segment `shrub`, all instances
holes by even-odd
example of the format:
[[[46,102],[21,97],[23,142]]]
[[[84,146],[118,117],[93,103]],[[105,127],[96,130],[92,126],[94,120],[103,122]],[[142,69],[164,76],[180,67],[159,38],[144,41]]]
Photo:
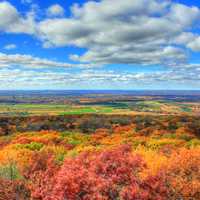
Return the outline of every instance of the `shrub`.
[[[134,140],[132,144],[134,148],[135,148],[141,145],[144,146],[145,146],[146,142],[147,141],[140,139],[136,139],[138,140]]]
[[[23,181],[12,181],[0,178],[0,200],[18,200],[16,199],[23,200],[30,200],[30,191],[26,185]]]
[[[146,166],[140,156],[136,155],[132,155],[130,147],[126,145],[118,149],[106,151],[99,153],[84,153],[73,159],[66,159],[59,172],[54,176],[55,178],[52,193],[49,194],[45,193],[44,199],[59,200],[68,199],[73,200],[78,199],[82,200],[87,199],[104,200],[117,200],[115,199],[130,200],[136,199],[143,200],[150,200],[167,199],[167,189],[161,177],[157,176],[150,176],[144,179],[140,178],[139,174]],[[43,190],[44,186],[41,187],[39,191]]]
[[[118,124],[122,126],[130,125],[132,121],[130,118],[131,117],[127,117],[123,116],[124,117],[117,117],[119,118],[116,117],[112,119],[111,118],[111,123],[114,124]]]
[[[94,131],[101,128],[105,128],[109,129],[111,128],[111,124],[105,119],[101,118],[103,119],[101,119],[97,117],[94,117],[90,119],[85,119],[80,123],[79,128],[82,132],[87,133],[91,133],[96,132]]]
[[[23,177],[20,174],[18,169],[15,163],[13,162],[11,162],[6,165],[0,166],[0,178],[6,179],[8,180],[12,180],[10,181],[20,179]]]
[[[168,124],[168,130],[173,131],[175,131],[178,127],[177,123],[171,122]]]
[[[165,134],[162,136],[163,138],[176,139],[177,135],[176,137],[176,134],[172,133],[173,134],[168,133],[170,134]]]
[[[154,150],[158,150],[163,147],[166,146],[173,146],[175,147],[181,144],[181,141],[176,140],[172,139],[162,138],[164,139],[154,140],[156,139],[151,139],[146,145],[147,147]]]
[[[190,148],[194,148],[198,146],[200,146],[200,140],[198,139],[194,139],[190,140],[188,143],[187,141],[186,147]]]
[[[193,139],[193,137],[189,135],[183,134],[179,136],[178,137],[178,138],[186,141],[189,141]]]
[[[24,148],[34,151],[39,151],[44,145],[44,144],[36,142],[32,142],[28,144],[17,144],[17,148]]]
[[[168,161],[168,165],[167,169],[164,169],[164,173],[166,174],[166,179],[170,186],[174,190],[171,190],[172,194],[171,193],[172,197],[171,199],[188,199],[195,200],[200,199],[200,150],[198,149],[180,149],[182,150],[173,153]]]

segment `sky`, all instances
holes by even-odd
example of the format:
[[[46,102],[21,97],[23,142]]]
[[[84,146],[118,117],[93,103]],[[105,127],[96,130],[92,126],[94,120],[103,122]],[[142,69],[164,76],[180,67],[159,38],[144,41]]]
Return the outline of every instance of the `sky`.
[[[200,90],[200,5],[198,0],[95,0],[50,0],[46,1],[38,0],[0,0],[0,90],[44,90],[48,89],[57,90],[79,89],[128,90]]]

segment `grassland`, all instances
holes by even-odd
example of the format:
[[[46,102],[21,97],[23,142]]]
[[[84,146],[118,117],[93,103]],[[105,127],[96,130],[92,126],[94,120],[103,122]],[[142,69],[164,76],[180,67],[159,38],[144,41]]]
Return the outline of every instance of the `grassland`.
[[[76,114],[97,113],[101,114],[109,113],[113,112],[114,109],[112,107],[100,106],[77,106],[54,104],[17,104],[13,105],[5,104],[1,104],[0,107],[0,114],[4,116],[24,116],[43,115],[61,115]]]
[[[194,104],[187,103],[181,103],[166,101],[157,101],[138,101],[128,102],[124,101],[120,102],[98,102],[84,105],[74,104],[0,104],[0,116],[30,116],[53,115],[61,115],[78,114],[76,115],[83,114],[142,114],[140,113],[149,114],[192,114],[199,113],[193,108],[198,105],[198,103]]]

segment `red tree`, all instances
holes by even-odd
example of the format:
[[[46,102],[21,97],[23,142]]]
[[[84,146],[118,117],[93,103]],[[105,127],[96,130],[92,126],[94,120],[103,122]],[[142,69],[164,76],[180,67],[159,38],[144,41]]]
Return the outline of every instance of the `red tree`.
[[[139,172],[146,167],[140,156],[136,155],[132,155],[130,147],[126,145],[118,149],[106,151],[99,153],[84,153],[74,159],[66,159],[63,165],[59,171],[53,175],[50,173],[53,186],[52,189],[47,191],[45,185],[41,185],[37,190],[42,194],[41,199],[48,200],[62,200],[66,199],[73,200],[79,199],[84,200],[114,200],[118,199],[127,200],[136,200],[134,199],[143,200],[160,200],[167,199],[167,189],[164,183],[160,177],[148,177],[144,180],[139,176]]]

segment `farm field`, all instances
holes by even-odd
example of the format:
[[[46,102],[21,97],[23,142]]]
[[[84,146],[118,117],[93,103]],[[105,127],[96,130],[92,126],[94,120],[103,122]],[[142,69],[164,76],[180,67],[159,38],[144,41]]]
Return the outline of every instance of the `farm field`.
[[[13,105],[5,104],[1,104],[0,107],[0,115],[7,116],[26,116],[45,115],[60,115],[75,114],[94,113],[109,113],[113,111],[112,107],[98,106],[73,106],[69,105],[53,104],[17,104]]]
[[[103,102],[87,103],[86,105],[72,104],[74,105],[68,104],[0,104],[0,116],[26,116],[57,115],[81,114],[90,114],[88,113],[97,114],[138,114],[169,114],[190,114],[194,115],[195,114],[199,114],[200,103],[196,102],[197,103],[193,103],[187,102],[188,103],[165,101],[159,101],[157,100],[153,101],[149,101],[140,100],[132,102],[130,101],[128,102],[124,101],[110,102]]]

